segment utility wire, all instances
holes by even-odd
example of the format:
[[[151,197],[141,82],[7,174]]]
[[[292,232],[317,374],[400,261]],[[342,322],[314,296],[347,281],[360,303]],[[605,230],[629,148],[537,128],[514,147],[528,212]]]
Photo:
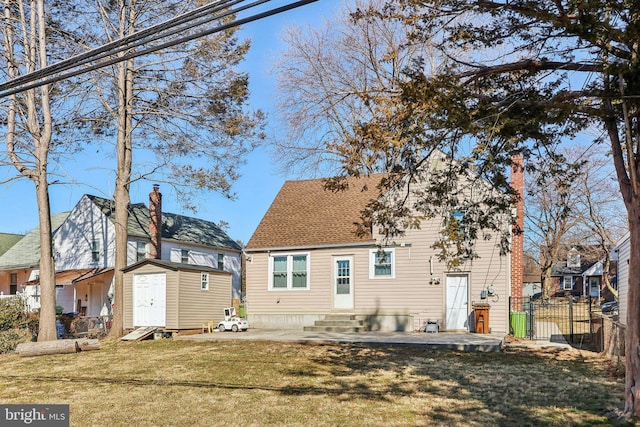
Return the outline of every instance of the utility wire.
[[[146,43],[160,39],[184,30],[184,28],[174,29],[167,33],[155,36],[148,40],[141,41],[148,34],[152,36],[165,29],[172,29],[178,23],[188,23],[204,14],[203,8],[209,13],[237,4],[244,0],[235,0],[223,2],[215,2],[129,36],[104,45],[90,51],[17,78],[0,85],[0,99],[17,93],[52,83],[147,54],[232,28],[287,11],[316,1],[318,0],[301,0],[276,8],[209,29],[192,34],[135,52],[130,53],[113,58],[114,53],[118,53]],[[256,6],[271,0],[260,0],[250,4],[222,14],[207,18],[201,22],[186,28],[189,29]],[[106,57],[113,57],[81,69],[63,72]],[[131,41],[140,41],[133,46],[125,45]],[[57,76],[50,77],[57,73]]]
[[[47,77],[57,72],[61,72],[71,68],[75,68],[88,62],[94,61],[130,48],[135,46],[128,46],[128,44],[145,38],[149,36],[154,36],[150,41],[164,37],[162,33],[164,31],[192,21],[204,15],[215,13],[222,9],[244,1],[245,0],[219,0],[183,14],[161,23],[152,26],[125,37],[108,43],[83,53],[16,78],[8,82],[0,84],[0,91],[13,88],[21,84],[28,83],[41,78]],[[214,15],[207,21],[202,22],[204,23],[219,18]]]

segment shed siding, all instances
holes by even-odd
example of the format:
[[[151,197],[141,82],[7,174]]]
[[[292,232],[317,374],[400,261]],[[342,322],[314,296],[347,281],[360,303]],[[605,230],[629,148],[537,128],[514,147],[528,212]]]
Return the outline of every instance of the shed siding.
[[[133,329],[133,276],[139,274],[152,274],[161,272],[166,274],[166,328],[175,330],[192,329],[199,329],[203,323],[213,320],[220,320],[223,315],[223,309],[231,305],[231,291],[232,275],[224,272],[209,272],[209,291],[201,291],[201,271],[181,270],[176,271],[151,264],[147,264],[125,274],[124,279],[124,329]]]

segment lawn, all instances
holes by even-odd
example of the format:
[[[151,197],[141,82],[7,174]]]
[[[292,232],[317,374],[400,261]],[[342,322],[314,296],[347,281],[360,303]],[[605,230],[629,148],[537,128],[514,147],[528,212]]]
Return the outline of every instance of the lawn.
[[[322,345],[273,342],[198,342],[163,340],[135,343],[101,342],[101,350],[62,355],[22,358],[14,354],[0,355],[0,399],[1,403],[70,404],[71,425],[76,426],[382,426],[516,426],[617,425],[614,414],[623,404],[623,379],[606,359],[585,351],[512,349],[501,353],[468,353],[423,349],[417,346]]]

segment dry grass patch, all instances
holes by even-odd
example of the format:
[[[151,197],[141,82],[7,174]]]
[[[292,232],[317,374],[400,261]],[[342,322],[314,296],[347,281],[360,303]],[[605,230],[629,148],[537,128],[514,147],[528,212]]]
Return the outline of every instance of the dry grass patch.
[[[20,358],[15,354],[0,356],[3,368],[0,390],[3,403],[67,403],[71,405],[71,424],[79,426],[216,426],[220,425],[261,426],[268,425],[313,426],[437,426],[610,425],[621,424],[608,414],[623,404],[623,379],[609,375],[608,361],[590,353],[573,351],[536,352],[524,350],[511,350],[504,353],[466,353],[426,350],[417,346],[383,347],[356,345],[319,345],[273,342],[198,342],[161,340],[128,344],[105,341],[101,350],[76,354]]]

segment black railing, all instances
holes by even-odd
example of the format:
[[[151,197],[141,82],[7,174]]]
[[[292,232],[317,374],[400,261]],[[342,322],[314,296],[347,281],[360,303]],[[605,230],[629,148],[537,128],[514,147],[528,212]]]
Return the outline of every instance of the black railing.
[[[585,344],[592,343],[593,333],[593,328],[591,320],[592,304],[590,297],[578,299],[574,297],[556,298],[547,300],[527,298],[510,298],[510,334],[518,338],[556,342],[563,342],[582,347]]]

